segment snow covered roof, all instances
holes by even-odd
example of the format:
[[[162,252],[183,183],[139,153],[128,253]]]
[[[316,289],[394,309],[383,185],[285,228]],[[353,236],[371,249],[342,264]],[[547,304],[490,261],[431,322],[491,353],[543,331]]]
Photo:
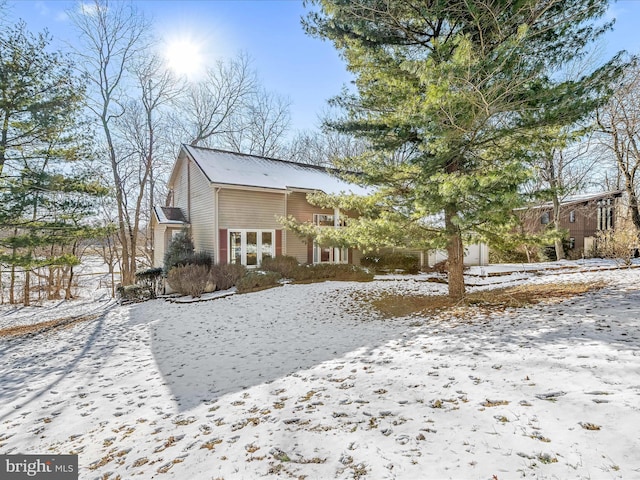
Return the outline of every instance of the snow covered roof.
[[[230,152],[221,150],[183,145],[183,149],[196,163],[212,183],[283,190],[319,190],[329,194],[350,193],[363,195],[369,193],[365,188],[342,180],[329,169],[322,167],[251,155]]]
[[[154,206],[154,210],[159,223],[162,224],[168,224],[183,225],[187,223],[186,219],[181,209],[176,207],[160,206]]]
[[[575,204],[582,203],[608,197],[618,197],[623,194],[623,190],[615,190],[617,191],[612,191],[593,193],[581,194],[568,196],[561,200],[561,205],[565,206]],[[549,208],[553,207],[553,202],[545,202],[540,204],[516,209],[519,210],[525,210],[531,208],[537,209],[538,208]]]

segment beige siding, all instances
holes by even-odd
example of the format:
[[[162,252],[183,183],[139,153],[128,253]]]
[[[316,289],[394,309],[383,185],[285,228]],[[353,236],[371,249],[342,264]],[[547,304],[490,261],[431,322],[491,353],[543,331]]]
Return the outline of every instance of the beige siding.
[[[191,232],[196,251],[201,252],[205,252],[215,257],[216,250],[215,217],[215,196],[214,189],[207,178],[197,166],[192,163],[190,174],[191,199],[190,200],[191,210],[190,214]],[[219,260],[214,258],[216,262]]]
[[[187,188],[188,183],[187,178],[187,159],[179,160],[180,164],[176,173],[176,182],[173,186],[173,206],[181,208],[185,214],[187,214],[188,202],[187,198],[188,193]]]
[[[181,208],[191,226],[191,233],[196,251],[203,251],[215,256],[217,239],[215,233],[215,198],[214,189],[204,174],[197,165],[186,158],[181,158],[177,167],[173,192],[173,206]]]
[[[234,228],[243,229],[281,229],[282,225],[276,220],[276,215],[285,216],[285,193],[276,193],[246,190],[228,189],[222,188],[219,193],[219,229],[226,229]]]
[[[153,267],[163,267],[163,260],[167,245],[165,235],[166,226],[158,224],[154,219],[154,236]]]
[[[312,221],[314,213],[321,214],[334,214],[333,209],[324,209],[311,205],[306,199],[306,193],[300,192],[293,192],[289,194],[287,201],[287,215],[291,215],[295,217],[297,221],[301,222]],[[307,263],[308,259],[308,245],[299,236],[292,232],[287,232],[286,239],[286,254],[295,257],[300,263]]]
[[[287,232],[286,245],[286,255],[295,257],[300,263],[307,263],[308,259],[307,248],[308,250],[307,244],[303,242],[304,241],[293,232]]]
[[[163,267],[164,263],[164,257],[168,247],[173,237],[174,233],[180,232],[183,228],[179,225],[175,225],[157,224],[154,230],[154,267]]]

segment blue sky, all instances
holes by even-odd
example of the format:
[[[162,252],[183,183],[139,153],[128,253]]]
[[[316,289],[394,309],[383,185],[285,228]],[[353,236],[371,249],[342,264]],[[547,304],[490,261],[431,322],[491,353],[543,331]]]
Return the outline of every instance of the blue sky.
[[[338,54],[330,43],[306,36],[299,21],[306,11],[300,0],[202,0],[196,1],[140,0],[135,2],[138,8],[153,19],[157,36],[165,41],[180,36],[189,36],[202,43],[208,61],[231,57],[242,51],[249,54],[264,86],[290,98],[292,102],[292,129],[311,129],[318,125],[318,117],[326,107],[327,99],[337,94],[350,78]],[[40,31],[47,28],[57,42],[73,42],[73,35],[65,11],[75,6],[76,2],[64,0],[8,0],[10,20],[24,19],[31,31]],[[623,48],[635,54],[640,52],[640,0],[620,0],[610,8],[609,15],[616,19],[615,30],[607,35],[605,47],[607,56]]]

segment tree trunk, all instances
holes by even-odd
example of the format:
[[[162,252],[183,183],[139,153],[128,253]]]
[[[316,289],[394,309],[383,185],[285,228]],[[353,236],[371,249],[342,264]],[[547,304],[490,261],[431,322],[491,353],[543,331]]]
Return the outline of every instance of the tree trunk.
[[[449,208],[445,210],[445,226],[447,234],[448,273],[448,291],[450,298],[459,299],[463,297],[465,293],[464,274],[464,249],[459,229],[452,221],[456,214],[454,209]]]
[[[636,194],[634,189],[633,182],[628,175],[625,184],[626,191],[629,197],[629,211],[631,218],[633,224],[636,230],[636,232],[640,232],[640,209],[638,203],[638,198]]]
[[[15,304],[15,265],[11,265],[10,277],[10,281],[9,298],[9,302],[11,305]]]
[[[23,296],[23,304],[25,307],[30,306],[30,271],[26,268],[25,273],[24,293]]]
[[[70,266],[70,271],[66,288],[65,293],[65,300],[69,300],[73,298],[71,288],[72,290],[72,283],[74,275],[74,273],[73,266]]]
[[[554,242],[556,257],[557,260],[561,260],[565,258],[563,242],[561,238],[556,238]]]
[[[561,229],[560,216],[561,213],[560,208],[560,202],[558,198],[557,194],[554,194],[553,203],[553,210],[554,220],[553,218],[554,230],[559,233]],[[563,243],[563,238],[556,238],[554,242],[556,256],[556,260],[561,260],[565,259],[565,255]]]

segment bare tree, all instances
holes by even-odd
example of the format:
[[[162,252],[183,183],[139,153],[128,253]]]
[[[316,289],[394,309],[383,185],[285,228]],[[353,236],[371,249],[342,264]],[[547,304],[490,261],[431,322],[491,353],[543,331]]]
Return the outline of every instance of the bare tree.
[[[355,169],[353,164],[349,166],[350,160],[360,156],[366,150],[366,142],[362,139],[358,139],[352,136],[329,130],[323,130],[321,131],[301,131],[292,139],[288,146],[285,156],[289,160],[301,163],[324,166],[339,166],[351,170]]]
[[[560,260],[565,258],[561,228],[562,203],[570,196],[584,190],[589,183],[599,159],[593,144],[593,126],[590,121],[585,125],[574,125],[561,128],[548,127],[532,144],[530,153],[533,160],[534,177],[533,190],[540,200],[550,201],[553,207],[550,225],[556,233],[554,243],[556,258]],[[596,44],[587,55],[559,67],[557,75],[565,81],[569,81],[583,77],[603,55],[602,44]]]
[[[636,230],[640,233],[640,213],[637,190],[638,172],[640,165],[640,66],[637,62],[633,62],[625,73],[620,82],[614,86],[614,92],[610,99],[609,103],[597,111],[597,128],[600,134],[600,142],[610,153],[622,178],[624,186],[629,202],[628,208],[631,220]]]
[[[189,144],[211,146],[215,143],[215,139],[229,132],[231,128],[229,121],[232,116],[241,110],[249,96],[256,90],[256,79],[254,74],[250,69],[250,59],[245,55],[239,55],[237,58],[225,61],[218,61],[214,67],[208,69],[204,80],[191,84],[178,102],[175,123],[182,129],[182,136]]]
[[[287,98],[264,89],[259,89],[248,96],[244,105],[228,119],[230,128],[225,132],[222,140],[224,147],[234,151],[269,157],[279,157],[283,155],[285,146],[285,137],[290,125],[290,109],[291,101]]]
[[[157,55],[144,56],[137,60],[132,67],[132,73],[137,82],[139,97],[131,101],[131,110],[122,118],[128,120],[121,125],[121,129],[131,150],[137,153],[137,157],[134,161],[139,167],[138,181],[132,184],[131,194],[135,196],[133,219],[133,228],[135,238],[140,230],[145,211],[149,214],[146,219],[147,228],[146,233],[145,252],[149,262],[153,262],[153,236],[151,214],[155,199],[156,170],[163,170],[162,166],[173,162],[174,158],[168,158],[163,155],[163,149],[157,148],[158,131],[162,131],[167,123],[168,111],[164,108],[180,95],[183,85],[165,66],[162,60]],[[145,180],[148,184],[147,194],[148,202],[148,209],[144,206],[145,192],[144,186]]]
[[[535,181],[530,188],[541,201],[550,201],[552,205],[551,227],[557,232],[561,231],[562,204],[569,196],[584,190],[589,184],[593,170],[599,160],[592,147],[592,135],[584,130],[573,130],[565,129],[555,134],[546,136],[546,141],[539,142],[533,146],[532,151],[534,158],[533,164]],[[559,261],[565,257],[562,239],[558,234],[554,241],[556,257]]]
[[[124,284],[133,283],[136,269],[136,253],[137,233],[127,210],[126,179],[130,175],[128,158],[118,151],[113,130],[115,121],[125,113],[125,99],[124,90],[127,86],[127,68],[147,45],[144,35],[149,29],[149,24],[139,11],[130,3],[105,0],[94,0],[89,4],[81,3],[70,15],[79,33],[80,45],[76,52],[83,65],[92,88],[89,95],[88,107],[98,118],[103,131],[107,154],[110,164],[118,217],[118,234],[121,250],[121,279]],[[144,190],[146,177],[139,187]]]

